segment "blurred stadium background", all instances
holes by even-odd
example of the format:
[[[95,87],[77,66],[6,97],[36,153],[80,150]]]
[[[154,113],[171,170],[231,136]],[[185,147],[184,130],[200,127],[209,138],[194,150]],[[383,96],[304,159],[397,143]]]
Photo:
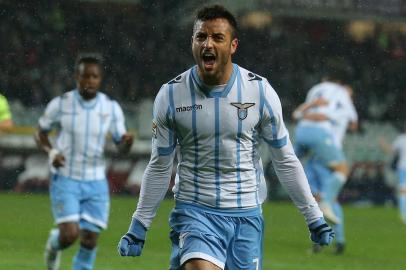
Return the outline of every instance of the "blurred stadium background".
[[[45,194],[41,196],[32,196],[33,209],[44,202],[48,188],[47,156],[37,150],[33,137],[38,118],[51,98],[75,87],[72,74],[75,60],[79,54],[96,54],[103,59],[106,71],[103,91],[118,101],[124,107],[128,128],[136,134],[136,141],[129,157],[116,157],[113,145],[108,146],[108,174],[112,194],[137,194],[143,171],[149,158],[153,98],[162,84],[194,64],[190,49],[190,41],[194,11],[201,5],[200,1],[163,0],[159,1],[136,0],[30,1],[12,1],[0,0],[0,91],[9,101],[15,126],[11,132],[0,136],[0,200],[2,208],[24,198],[26,208],[30,205],[30,198],[4,193]],[[389,169],[390,157],[383,155],[378,146],[378,137],[383,136],[390,142],[398,133],[401,122],[406,116],[406,0],[306,0],[208,1],[204,3],[222,3],[237,15],[240,26],[240,44],[234,62],[268,78],[281,97],[285,118],[291,131],[295,125],[289,122],[291,111],[303,101],[308,89],[320,80],[323,65],[343,67],[350,72],[350,84],[355,88],[355,104],[361,119],[361,129],[359,133],[347,136],[345,150],[352,168],[350,178],[341,194],[341,200],[352,206],[379,205],[386,207],[393,222],[398,222],[394,209],[396,192],[394,172]],[[270,200],[286,200],[286,195],[274,176],[265,147],[262,152],[270,188]],[[46,233],[51,223],[49,206],[44,203],[41,213],[48,222],[42,230]],[[134,205],[134,199],[128,199],[129,209],[122,217],[124,229]],[[3,251],[8,238],[13,233],[11,229],[0,232]],[[9,264],[0,264],[0,269],[40,269],[40,267],[15,268],[9,258]],[[267,263],[275,269],[298,269],[282,265]],[[6,209],[1,209],[2,216],[7,216]],[[146,266],[138,269],[161,269]],[[99,265],[98,269],[122,269],[118,268],[104,268]],[[46,234],[39,241],[46,241]],[[122,204],[124,199],[115,199]],[[314,267],[300,269],[320,269]]]

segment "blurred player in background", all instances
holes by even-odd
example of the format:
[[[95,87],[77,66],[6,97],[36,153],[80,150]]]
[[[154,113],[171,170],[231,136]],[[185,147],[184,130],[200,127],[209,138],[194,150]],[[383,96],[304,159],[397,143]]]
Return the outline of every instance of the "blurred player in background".
[[[341,206],[338,201],[338,195],[346,180],[348,175],[347,165],[342,148],[343,140],[347,130],[355,131],[357,128],[358,116],[352,101],[353,91],[351,87],[335,80],[330,79],[315,86],[310,90],[305,103],[301,105],[294,111],[293,116],[295,120],[300,120],[297,128],[295,150],[300,157],[309,154],[305,167],[306,174],[308,178],[310,186],[315,197],[320,203],[321,208],[326,217],[330,219],[335,225],[334,230],[336,233],[336,253],[341,254],[344,250],[345,245],[344,224],[344,216]],[[314,251],[317,252],[321,249],[319,246],[315,244]]]
[[[53,99],[48,105],[45,112],[39,120],[39,128],[36,134],[36,140],[40,148],[48,154],[52,175],[50,186],[50,194],[54,219],[59,228],[51,230],[45,252],[45,258],[48,269],[59,269],[61,251],[74,243],[76,239],[80,237],[80,248],[74,257],[72,269],[93,269],[96,253],[97,240],[100,232],[107,227],[109,208],[109,191],[105,173],[104,149],[106,134],[110,133],[120,152],[125,153],[129,152],[133,142],[133,136],[126,131],[122,109],[117,103],[99,91],[102,81],[102,66],[98,58],[88,57],[79,58],[76,68],[76,78],[77,88]],[[59,127],[59,133],[54,145],[51,145],[48,135],[53,127]]]
[[[236,36],[237,26],[234,16],[222,6],[213,6],[200,9],[195,20],[192,39],[192,50],[196,65],[162,87],[155,99],[151,158],[143,177],[139,201],[128,232],[121,239],[118,246],[119,253],[123,256],[140,256],[144,244],[146,233],[168,188],[175,151],[178,145],[178,166],[174,190],[175,206],[170,217],[172,249],[170,269],[200,270],[205,269],[262,269],[262,255],[263,223],[261,208],[264,199],[259,194],[259,187],[264,178],[262,166],[257,147],[259,138],[263,138],[269,145],[275,170],[280,180],[305,218],[310,230],[312,240],[323,245],[329,244],[334,235],[331,228],[327,225],[317,204],[311,193],[304,171],[294,152],[283,121],[281,105],[278,96],[266,79],[232,63],[231,59],[237,48],[238,42]]]
[[[0,133],[4,132],[8,132],[13,126],[12,116],[9,107],[8,102],[5,96],[4,96],[0,94]]]
[[[379,142],[382,149],[388,154],[392,154],[397,157],[397,161],[395,165],[398,176],[398,191],[399,193],[398,198],[398,202],[400,214],[400,217],[403,223],[406,224],[406,120],[403,123],[403,133],[402,133],[396,137],[392,144],[389,144],[384,138],[380,138]]]

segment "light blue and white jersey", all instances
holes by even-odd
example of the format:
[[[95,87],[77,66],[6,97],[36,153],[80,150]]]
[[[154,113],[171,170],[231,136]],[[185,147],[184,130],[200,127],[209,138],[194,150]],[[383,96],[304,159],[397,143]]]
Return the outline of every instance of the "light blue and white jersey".
[[[307,113],[318,113],[326,115],[330,119],[325,121],[313,121],[304,119],[299,122],[299,125],[306,126],[318,127],[323,129],[332,135],[333,131],[333,127],[338,117],[337,110],[341,105],[339,104],[347,104],[348,94],[345,88],[337,83],[329,82],[322,82],[312,87],[309,91],[306,98],[306,103],[311,102],[319,98],[323,98],[324,100],[328,101],[328,105],[314,107],[309,109]]]
[[[105,168],[104,151],[105,139],[108,132],[112,135],[114,141],[119,142],[122,136],[126,131],[123,112],[118,103],[112,100],[104,94],[99,92],[95,98],[90,101],[86,101],[82,98],[77,90],[73,90],[53,99],[47,106],[46,110],[39,120],[39,128],[44,131],[49,131],[54,127],[58,127],[59,131],[54,147],[64,155],[66,165],[57,169],[50,165],[51,171],[60,175],[79,180],[105,180]]]
[[[406,171],[406,135],[404,132],[397,137],[396,138],[392,144],[392,146],[393,150],[399,154],[399,157],[397,165],[398,170],[402,170]]]
[[[293,151],[283,119],[280,101],[278,96],[267,80],[234,64],[231,77],[226,85],[218,87],[214,91],[203,84],[198,75],[196,66],[190,69],[163,86],[157,95],[154,106],[152,150],[151,159],[144,175],[140,198],[135,215],[147,228],[156,211],[157,204],[163,196],[175,152],[177,148],[178,160],[176,183],[173,190],[176,201],[189,203],[226,211],[253,209],[260,206],[264,199],[259,195],[261,183],[264,183],[264,174],[261,159],[258,152],[258,143],[260,138],[264,139],[269,145],[275,168],[281,182],[286,184],[288,191],[301,210],[307,213],[309,220],[321,215],[308,187],[303,170]]]
[[[333,124],[333,134],[336,140],[336,143],[339,148],[342,148],[343,141],[345,137],[349,123],[358,122],[358,115],[355,108],[353,103],[349,95],[348,95],[347,99],[344,95],[342,99],[337,105],[337,109],[335,113],[335,121]]]

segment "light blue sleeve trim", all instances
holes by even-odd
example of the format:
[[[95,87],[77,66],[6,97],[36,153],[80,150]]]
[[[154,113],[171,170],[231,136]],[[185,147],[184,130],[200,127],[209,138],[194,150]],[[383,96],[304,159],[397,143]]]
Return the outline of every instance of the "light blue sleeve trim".
[[[176,144],[174,144],[168,147],[158,147],[157,149],[159,156],[167,156],[171,154],[172,154],[172,153],[176,147]]]
[[[284,137],[280,139],[271,140],[264,138],[263,138],[265,142],[269,145],[274,148],[281,148],[287,144],[287,136]]]

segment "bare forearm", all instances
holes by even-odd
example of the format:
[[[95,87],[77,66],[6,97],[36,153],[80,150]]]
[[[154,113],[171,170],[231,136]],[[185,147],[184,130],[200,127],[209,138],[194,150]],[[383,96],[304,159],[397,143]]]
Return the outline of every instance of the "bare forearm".
[[[303,117],[303,119],[314,121],[326,121],[330,119],[326,116],[326,115],[318,113],[308,113],[310,114],[305,114]]]
[[[34,137],[38,147],[40,149],[47,153],[52,149],[52,145],[50,142],[48,135],[48,133],[43,132],[39,130],[35,133]]]
[[[304,113],[314,105],[310,103],[303,103],[294,111],[292,116],[294,120],[298,120],[303,117]]]

